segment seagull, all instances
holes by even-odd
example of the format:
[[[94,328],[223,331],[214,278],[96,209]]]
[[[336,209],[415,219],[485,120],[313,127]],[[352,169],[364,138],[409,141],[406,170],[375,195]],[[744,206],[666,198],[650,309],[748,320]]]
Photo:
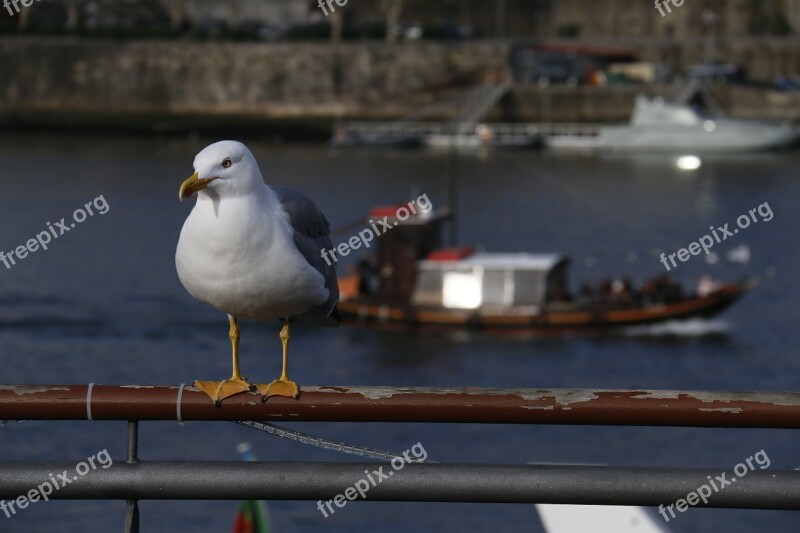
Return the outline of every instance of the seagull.
[[[204,392],[219,406],[225,398],[244,392],[261,392],[263,402],[270,396],[299,397],[299,386],[288,378],[288,346],[291,334],[290,323],[297,320],[323,326],[337,326],[340,320],[336,306],[339,294],[335,266],[324,261],[320,251],[332,249],[329,224],[324,215],[304,193],[286,188],[272,188],[265,183],[255,157],[245,145],[236,141],[221,141],[204,148],[194,159],[194,174],[181,184],[178,195],[181,201],[197,194],[197,201],[183,225],[176,251],[176,266],[179,279],[187,291],[197,299],[228,315],[230,340],[232,349],[232,377],[222,381],[195,381],[195,386]],[[239,364],[239,317],[258,320],[283,320],[279,337],[282,344],[282,373],[278,379],[267,385],[253,385],[241,374]]]

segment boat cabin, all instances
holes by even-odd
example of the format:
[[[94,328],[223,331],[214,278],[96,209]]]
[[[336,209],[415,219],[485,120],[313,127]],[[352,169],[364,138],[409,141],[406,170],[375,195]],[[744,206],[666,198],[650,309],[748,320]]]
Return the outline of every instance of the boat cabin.
[[[481,309],[540,308],[547,302],[567,299],[566,283],[568,259],[564,256],[552,254],[504,253],[478,253],[454,260],[433,258],[417,262],[417,277],[411,304],[423,307],[435,307],[453,309]]]
[[[687,105],[670,103],[659,97],[651,99],[639,94],[636,99],[630,122],[632,126],[696,126],[705,125],[709,120],[696,109]]]
[[[442,248],[442,236],[444,225],[452,215],[447,208],[434,209],[428,213],[399,220],[394,216],[398,209],[395,205],[373,209],[370,213],[370,221],[382,219],[392,228],[378,237],[374,272],[377,278],[377,289],[370,294],[359,290],[360,280],[347,278],[339,285],[342,299],[360,297],[390,305],[462,310],[480,309],[489,311],[538,310],[547,302],[567,300],[567,257],[556,254],[505,253],[476,253],[473,247]]]

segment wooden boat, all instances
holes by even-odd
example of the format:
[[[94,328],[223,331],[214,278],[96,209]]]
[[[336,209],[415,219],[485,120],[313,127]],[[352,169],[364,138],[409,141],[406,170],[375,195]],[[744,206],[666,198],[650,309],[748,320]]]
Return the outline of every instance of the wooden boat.
[[[393,216],[395,208],[382,208],[371,212],[371,219],[384,218],[391,228],[377,238],[377,262],[366,256],[352,272],[340,277],[340,293],[339,312],[345,320],[366,322],[386,326],[496,330],[507,332],[530,332],[560,330],[595,330],[713,316],[736,301],[755,285],[755,280],[749,279],[739,283],[715,284],[701,293],[684,294],[678,283],[665,275],[655,278],[637,290],[619,279],[601,292],[572,295],[567,288],[568,258],[559,254],[499,253],[475,253],[470,247],[439,249],[442,226],[449,217],[447,210],[442,209],[400,220]]]

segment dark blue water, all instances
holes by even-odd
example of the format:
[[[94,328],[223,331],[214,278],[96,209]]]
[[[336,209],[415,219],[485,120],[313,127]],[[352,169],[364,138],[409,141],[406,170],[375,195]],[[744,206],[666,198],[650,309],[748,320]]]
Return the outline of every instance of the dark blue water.
[[[514,153],[450,158],[436,153],[337,152],[321,147],[269,147],[253,144],[267,183],[301,188],[315,198],[335,227],[350,222],[375,204],[404,202],[425,193],[436,206],[446,203],[446,173],[457,176],[458,239],[495,251],[562,251],[574,257],[572,283],[628,273],[638,282],[663,271],[655,251],[673,252],[717,227],[767,201],[775,216],[771,221],[760,221],[715,248],[721,260],[712,266],[696,256],[674,273],[691,286],[704,272],[723,280],[758,274],[762,285],[714,323],[591,337],[574,336],[516,339],[385,334],[346,326],[338,330],[296,329],[292,349],[292,376],[302,384],[423,386],[564,387],[753,390],[800,390],[798,249],[800,184],[797,153],[706,159],[698,172],[677,171],[672,158],[604,158]],[[101,194],[110,206],[9,269],[0,264],[0,383],[174,384],[223,377],[230,371],[226,317],[192,299],[178,282],[173,260],[178,234],[191,205],[177,203],[177,189],[205,141],[16,137],[0,142],[0,249],[8,252]],[[361,445],[401,452],[420,441],[433,461],[448,462],[507,463],[547,462],[718,468],[722,473],[763,448],[775,469],[800,468],[800,435],[796,431],[650,428],[319,423],[293,425],[297,429]],[[275,531],[542,530],[532,506],[353,502],[326,520],[312,502],[269,502]],[[235,445],[250,441],[262,460],[350,460],[339,455],[271,437],[228,423],[143,423],[140,429],[143,460],[237,460]],[[125,423],[35,423],[0,427],[0,456],[5,460],[81,460],[105,448],[119,461],[125,456]],[[105,531],[121,529],[125,505],[120,502],[39,502],[9,519],[0,514],[0,531]],[[143,531],[229,531],[237,502],[142,502]],[[787,512],[733,510],[690,510],[668,524],[675,531],[798,531],[800,515]],[[278,324],[242,322],[242,363],[245,374],[266,382],[279,373]],[[746,243],[752,258],[748,265],[729,262],[724,254]]]

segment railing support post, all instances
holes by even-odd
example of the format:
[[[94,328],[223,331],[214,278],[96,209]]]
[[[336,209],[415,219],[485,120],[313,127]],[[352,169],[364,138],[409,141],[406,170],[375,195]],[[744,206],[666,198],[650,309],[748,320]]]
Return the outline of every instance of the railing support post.
[[[139,462],[138,457],[138,421],[128,421],[127,455],[126,464],[134,464]],[[138,500],[126,500],[126,515],[124,533],[139,533],[139,515]]]

